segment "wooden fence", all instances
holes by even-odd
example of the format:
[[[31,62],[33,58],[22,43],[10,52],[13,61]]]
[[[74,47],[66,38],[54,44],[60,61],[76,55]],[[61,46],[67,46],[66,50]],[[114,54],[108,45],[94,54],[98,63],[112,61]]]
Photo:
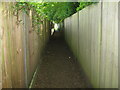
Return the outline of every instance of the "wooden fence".
[[[69,46],[80,63],[89,79],[94,87],[99,88],[118,88],[118,3],[116,2],[103,2],[105,3],[100,3],[92,5],[89,6],[71,16],[66,19],[65,18],[64,24],[65,34],[65,38]]]
[[[47,42],[49,38],[49,22],[46,20],[43,21],[43,24],[38,25],[33,28],[32,19],[32,13],[30,10],[29,15],[28,15],[23,12],[19,12],[18,17],[13,15],[13,11],[11,7],[12,5],[13,7],[14,3],[8,3],[3,2],[5,3],[0,3],[0,61],[2,61],[2,87],[5,88],[20,88],[27,87],[29,86],[32,79],[34,73],[38,65],[38,64],[42,59],[41,55]],[[37,32],[38,30],[39,27],[39,32]],[[1,67],[1,62],[0,65]],[[1,70],[0,73],[1,75]],[[1,85],[1,80],[0,83]]]

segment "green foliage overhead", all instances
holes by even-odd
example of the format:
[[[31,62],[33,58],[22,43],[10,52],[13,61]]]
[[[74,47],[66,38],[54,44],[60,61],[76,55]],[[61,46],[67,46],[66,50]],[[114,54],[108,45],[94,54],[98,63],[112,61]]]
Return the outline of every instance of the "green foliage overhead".
[[[79,7],[76,8],[77,11],[81,10],[86,7],[92,4],[95,4],[99,2],[99,0],[96,0],[96,2],[79,2]],[[93,0],[88,0],[91,1]]]
[[[86,7],[87,6],[92,4],[96,2],[36,2],[38,3],[34,2],[24,2],[24,0],[20,1],[22,2],[17,2],[14,8],[15,8],[15,11],[19,11],[22,10],[26,12],[27,13],[29,13],[30,9],[33,13],[33,20],[34,24],[40,24],[43,19],[46,18],[50,21],[57,23],[58,23],[62,21],[66,18],[70,16],[80,10]]]
[[[37,3],[33,2],[19,2],[17,3],[16,3],[15,7],[17,11],[20,10],[22,10],[26,12],[26,13],[30,10],[32,10],[34,13],[34,18],[36,21],[40,19],[41,17],[46,18],[51,21],[53,21],[57,23],[61,22],[63,20],[67,17],[68,17],[74,13],[76,12],[76,7],[80,6],[79,5],[79,3],[75,2],[42,2],[38,3],[37,1]]]
[[[94,3],[92,2],[80,2],[79,7],[77,7],[77,11],[81,10],[87,6],[88,6]]]
[[[76,7],[74,6],[79,4],[77,3],[63,2],[56,2],[58,3],[54,2],[52,3],[45,3],[45,7],[43,8],[42,9],[44,13],[48,19],[53,21],[57,23],[58,23],[65,19],[65,18],[70,16],[71,15],[76,12]]]

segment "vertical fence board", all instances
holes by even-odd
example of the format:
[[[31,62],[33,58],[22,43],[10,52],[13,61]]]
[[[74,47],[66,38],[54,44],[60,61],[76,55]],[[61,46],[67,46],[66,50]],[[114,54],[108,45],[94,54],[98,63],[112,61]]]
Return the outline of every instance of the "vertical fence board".
[[[0,3],[0,19],[1,17],[0,22],[0,90],[2,87],[2,39],[3,33],[2,26],[1,22],[2,24],[2,3]]]
[[[10,31],[8,31],[8,26],[5,27],[3,27],[4,31],[3,40],[3,53],[2,51],[3,55],[3,59],[4,65],[2,66],[3,68],[3,72],[1,73],[3,73],[2,77],[3,75],[3,80],[2,80],[5,86],[6,83],[6,87],[12,87],[11,76],[11,61],[10,57],[9,53],[10,55],[9,46],[10,48],[9,41],[10,43],[9,39],[10,41],[8,33],[9,35]],[[3,13],[4,11],[4,16],[3,17],[4,19],[3,24],[5,25],[10,23],[7,22],[9,15],[8,17],[9,13],[9,7],[5,5],[5,2],[3,5],[3,10],[4,8]],[[4,18],[5,16],[7,18]]]
[[[102,54],[102,56],[101,56],[103,60],[101,60],[105,62],[101,64],[104,64],[105,65],[104,72],[105,72],[104,75],[105,88],[113,87],[114,89],[114,87],[118,87],[117,82],[118,84],[118,53],[117,55],[118,51],[118,44],[117,46],[118,42],[118,37],[117,39],[118,35],[117,33],[118,31],[118,15],[117,17],[118,13],[118,3],[113,2],[107,3],[104,2],[103,4],[102,11],[103,11],[102,16],[102,35],[103,33],[102,38],[102,48],[103,48],[101,52]],[[111,82],[112,80],[115,84],[116,82],[116,86],[114,83],[115,86],[113,86],[112,82]],[[109,10],[108,8],[109,6]],[[105,55],[107,56],[104,56]],[[113,78],[115,79],[112,79]]]
[[[119,40],[120,36],[120,2],[119,0],[118,7],[118,68],[120,68],[120,59],[119,61],[120,57],[120,52],[119,54],[120,48],[120,38]],[[118,75],[118,81],[120,81],[120,69],[118,69],[118,73],[119,77]],[[120,83],[117,84],[119,84],[118,87],[119,89],[120,87]],[[112,85],[114,85],[113,83]]]

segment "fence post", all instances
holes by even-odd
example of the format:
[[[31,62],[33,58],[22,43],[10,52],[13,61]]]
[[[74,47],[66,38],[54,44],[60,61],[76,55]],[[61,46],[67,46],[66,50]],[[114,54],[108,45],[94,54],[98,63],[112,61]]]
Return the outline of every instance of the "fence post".
[[[26,41],[27,36],[26,33],[26,24],[25,20],[26,22],[25,18],[26,16],[24,12],[23,14],[23,23],[24,21],[23,28],[23,41],[24,55],[24,64],[25,78],[25,86],[28,87],[28,75],[27,74],[28,72],[27,67],[28,69],[27,64],[27,52],[26,48],[27,50]]]

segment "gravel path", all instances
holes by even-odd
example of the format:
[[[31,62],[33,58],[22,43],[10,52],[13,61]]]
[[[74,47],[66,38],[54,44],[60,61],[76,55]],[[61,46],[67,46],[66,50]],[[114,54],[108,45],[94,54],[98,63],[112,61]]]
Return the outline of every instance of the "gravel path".
[[[41,63],[36,76],[35,82],[33,86],[33,88],[90,88],[91,86],[89,82],[83,72],[81,68],[78,64],[74,57],[70,51],[66,44],[62,38],[58,37],[60,35],[56,33],[54,37],[51,38],[50,42],[49,42],[47,47],[45,53],[43,60]]]

